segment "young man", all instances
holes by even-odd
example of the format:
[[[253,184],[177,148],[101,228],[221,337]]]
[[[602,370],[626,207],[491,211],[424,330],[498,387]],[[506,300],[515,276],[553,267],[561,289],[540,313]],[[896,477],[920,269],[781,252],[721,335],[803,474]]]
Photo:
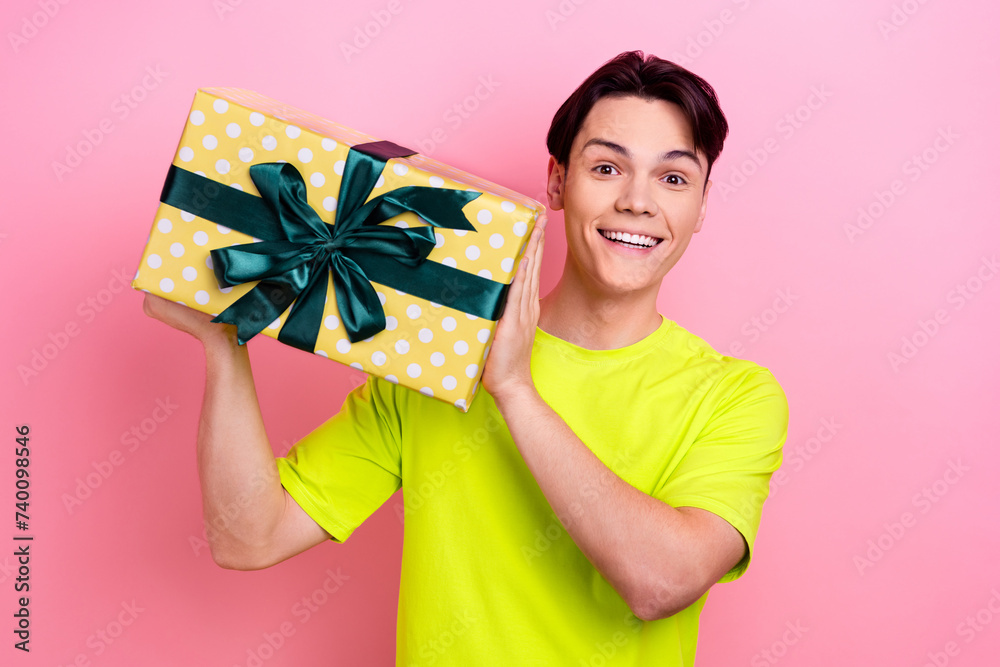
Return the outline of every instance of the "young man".
[[[402,485],[404,492],[405,530],[397,640],[397,665],[693,665],[699,616],[712,584],[740,577],[748,565],[770,476],[779,467],[788,418],[786,397],[770,372],[754,363],[725,356],[656,311],[659,285],[705,220],[711,166],[720,152],[728,127],[710,85],[673,63],[629,51],[600,67],[558,110],[549,133],[548,197],[551,208],[564,211],[568,253],[561,281],[539,301],[538,280],[545,223],[537,224],[516,275],[484,372],[483,388],[467,413],[374,377],[349,395],[340,412],[298,442],[286,457],[274,460],[261,421],[245,346],[237,346],[231,325],[210,324],[209,317],[148,294],[146,312],[196,336],[205,344],[208,378],[197,445],[206,521],[211,524],[236,498],[251,499],[250,506],[213,535],[212,555],[223,568],[264,568],[329,539],[341,542]]]

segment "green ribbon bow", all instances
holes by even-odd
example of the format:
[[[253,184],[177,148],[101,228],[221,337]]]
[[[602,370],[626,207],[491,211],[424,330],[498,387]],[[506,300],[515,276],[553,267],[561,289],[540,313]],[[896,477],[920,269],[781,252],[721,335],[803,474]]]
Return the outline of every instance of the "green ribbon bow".
[[[420,186],[399,187],[366,202],[388,159],[412,155],[415,151],[384,141],[353,146],[348,154],[340,187],[335,224],[324,223],[307,202],[305,183],[297,169],[289,163],[264,163],[251,166],[249,172],[260,198],[171,165],[160,201],[210,221],[247,233],[261,241],[211,250],[213,268],[220,286],[229,287],[254,280],[260,282],[211,321],[236,324],[239,344],[244,344],[291,306],[291,310],[278,336],[279,341],[312,353],[323,317],[328,274],[332,274],[338,309],[351,343],[368,338],[386,328],[385,315],[372,281],[491,320],[499,319],[509,286],[426,260],[436,241],[432,226],[476,232],[461,210],[482,193]],[[431,226],[400,228],[378,224],[406,212],[414,212]]]

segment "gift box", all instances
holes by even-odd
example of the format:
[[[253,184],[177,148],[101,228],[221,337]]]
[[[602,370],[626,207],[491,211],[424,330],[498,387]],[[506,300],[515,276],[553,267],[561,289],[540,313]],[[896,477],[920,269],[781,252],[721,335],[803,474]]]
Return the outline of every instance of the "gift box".
[[[259,332],[297,348],[344,363],[467,410],[479,386],[479,380],[517,262],[543,206],[536,201],[388,141],[383,141],[249,91],[227,87],[198,90],[161,195],[161,202],[132,286],[216,316],[214,320],[236,325],[241,345]]]

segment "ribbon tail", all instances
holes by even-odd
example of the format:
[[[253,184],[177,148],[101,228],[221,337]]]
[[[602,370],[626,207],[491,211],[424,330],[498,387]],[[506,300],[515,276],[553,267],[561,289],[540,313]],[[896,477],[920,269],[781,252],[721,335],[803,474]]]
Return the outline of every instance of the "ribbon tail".
[[[293,305],[289,314],[277,337],[280,342],[311,353],[314,351],[323,316],[328,283],[327,272],[318,268],[324,263],[318,260],[313,266],[307,284]]]
[[[431,226],[476,232],[475,227],[468,221],[462,209],[482,194],[477,191],[466,191],[420,186],[404,186],[388,192],[373,200],[375,204],[374,209],[367,217],[364,224],[371,225],[392,218],[408,211],[416,214]]]
[[[385,329],[386,321],[382,305],[374,288],[363,270],[351,259],[339,254],[330,259],[338,308],[350,342],[355,343],[370,337]]]
[[[216,316],[211,322],[227,323],[237,325],[237,341],[240,346],[246,343],[279,317],[295,299],[299,292],[294,284],[279,280],[261,280],[255,287]]]

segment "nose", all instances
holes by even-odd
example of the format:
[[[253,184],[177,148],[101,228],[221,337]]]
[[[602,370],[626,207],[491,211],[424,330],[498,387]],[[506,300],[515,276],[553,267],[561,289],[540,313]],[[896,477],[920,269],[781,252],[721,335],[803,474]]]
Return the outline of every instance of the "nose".
[[[638,215],[655,215],[658,210],[648,182],[644,179],[633,176],[622,180],[622,189],[616,203],[617,210],[621,212],[628,212]]]

